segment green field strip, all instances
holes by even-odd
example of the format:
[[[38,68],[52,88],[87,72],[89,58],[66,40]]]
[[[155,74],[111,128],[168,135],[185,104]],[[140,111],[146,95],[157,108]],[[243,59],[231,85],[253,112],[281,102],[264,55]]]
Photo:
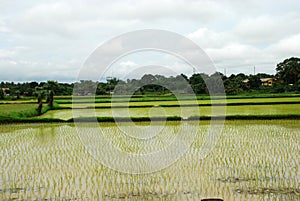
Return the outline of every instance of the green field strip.
[[[94,108],[92,107],[99,108],[124,108],[131,107],[129,108],[150,107],[160,106],[163,107],[173,107],[186,106],[186,107],[190,106],[194,107],[195,106],[212,106],[212,105],[216,106],[220,105],[223,106],[226,102],[226,105],[230,106],[231,105],[257,105],[280,104],[299,104],[300,102],[300,98],[296,97],[298,98],[279,98],[267,99],[263,98],[257,99],[240,99],[218,100],[203,100],[193,101],[189,100],[181,101],[159,101],[155,102],[151,101],[147,102],[127,102],[127,104],[117,103],[89,103],[83,104],[85,103],[67,104],[60,104],[61,107],[69,108],[73,107],[74,108]]]
[[[74,103],[72,104],[83,103],[89,103],[93,102],[98,103],[103,103],[120,102],[118,103],[127,102],[134,102],[165,101],[177,101],[177,99],[181,101],[190,100],[194,100],[195,96],[181,96],[177,97],[173,96],[165,96],[167,97],[161,96],[154,97],[156,98],[151,97],[137,98],[129,98],[131,97],[126,98],[118,97],[119,98],[113,97],[102,98],[94,97],[75,97],[73,102],[72,98],[63,98],[65,99],[56,98],[57,103],[62,104],[69,104]],[[210,100],[231,99],[250,99],[271,98],[283,98],[300,97],[300,94],[257,94],[255,95],[248,95],[242,96],[238,95],[234,96],[196,96],[196,101],[197,100]]]
[[[212,116],[212,109],[215,110],[223,109],[227,116],[232,115],[265,115],[288,114],[300,114],[300,104],[279,104],[277,105],[237,105],[233,106],[215,107],[208,106],[194,107],[154,107],[126,108],[111,108],[89,109],[72,109],[51,110],[44,114],[38,117],[41,118],[50,118],[69,119],[75,116],[76,117],[83,116],[81,117],[98,116],[112,116],[119,117],[136,116],[140,117],[149,116],[180,116],[184,118],[188,118],[190,116]]]
[[[188,118],[184,118],[176,116],[146,117],[81,117],[71,118],[66,120],[57,118],[10,118],[6,117],[4,118],[0,118],[0,124],[28,123],[66,123],[79,122],[77,123],[84,122],[132,122],[130,121],[137,122],[163,121],[180,121],[209,120],[292,120],[292,119],[296,120],[300,120],[300,114],[283,114],[281,115],[241,115],[219,116],[192,116]]]

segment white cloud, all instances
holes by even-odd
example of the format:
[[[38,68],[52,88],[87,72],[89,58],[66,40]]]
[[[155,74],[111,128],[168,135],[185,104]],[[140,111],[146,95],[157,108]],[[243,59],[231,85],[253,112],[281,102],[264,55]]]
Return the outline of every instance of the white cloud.
[[[280,55],[286,56],[290,55],[299,56],[300,54],[300,32],[299,34],[293,35],[289,37],[284,38],[277,43],[273,45],[271,45],[269,49],[273,51],[273,52],[277,52],[277,54],[282,54]]]
[[[18,61],[10,59],[0,60],[0,72],[1,70],[0,80],[5,81],[24,81],[33,80],[40,81],[51,80],[74,81],[76,80],[76,76],[78,72],[78,64],[76,67],[76,64],[71,67],[67,64],[60,64],[44,63],[28,61]]]
[[[262,66],[261,70],[273,74],[277,61],[292,56],[299,56],[300,15],[298,11],[300,4],[299,0],[279,0],[275,2],[270,0],[263,1],[255,0],[240,1],[236,0],[152,0],[132,1],[128,0],[102,1],[91,0],[87,1],[79,0],[43,1],[39,2],[31,0],[26,1],[16,0],[0,1],[0,79],[5,79],[9,75],[10,79],[47,79],[51,76],[66,80],[70,77],[76,77],[81,65],[93,50],[99,45],[117,35],[138,29],[155,28],[173,31],[186,36],[194,41],[207,52],[219,69],[227,68],[227,72],[238,72],[253,73],[249,71],[251,65],[256,65],[258,69]],[[121,63],[114,73],[121,75],[136,64],[150,65],[160,63],[155,61],[156,57],[141,56],[136,60],[129,58]],[[166,59],[163,63],[177,71],[190,73],[190,69],[183,66],[180,62]],[[9,67],[16,73],[2,72]],[[116,44],[111,51],[116,51],[121,47]]]
[[[284,37],[300,32],[300,15],[293,13],[289,14],[281,16],[275,16],[265,15],[243,19],[239,22],[235,30],[236,33],[240,40],[251,44],[271,44],[276,42]]]
[[[6,58],[10,58],[15,55],[15,51],[3,49],[0,49],[0,59]]]
[[[55,3],[41,4],[33,7],[20,14],[16,19],[12,21],[13,28],[21,33],[32,34],[51,34],[55,33],[59,35],[71,36],[73,32],[76,33],[77,26],[73,23],[76,21],[76,16],[72,14],[72,9],[71,5],[70,5],[65,2],[53,2]]]
[[[229,34],[231,33],[219,32],[217,34],[217,32],[210,30],[207,28],[200,28],[197,30],[187,35],[187,37],[194,41],[195,42],[202,48],[218,48],[222,47],[233,41],[233,39],[232,35]]]
[[[260,55],[261,51],[258,49],[254,47],[249,45],[235,44],[230,44],[232,45],[227,45],[221,48],[211,48],[207,49],[207,53],[213,57],[216,62],[220,61],[232,60],[243,60],[247,62],[247,58],[249,58],[249,59],[254,56],[256,57]],[[248,57],[251,56],[250,58]]]
[[[129,61],[120,62],[120,67],[124,67],[127,68],[130,67],[128,68],[136,67],[139,65],[132,61],[127,60]]]
[[[19,32],[30,34],[56,34],[65,37],[69,37],[76,36],[85,32],[98,30],[109,29],[117,30],[124,29],[129,27],[144,26],[145,22],[151,24],[159,24],[165,19],[167,23],[178,20],[202,22],[205,23],[213,20],[225,11],[219,4],[214,1],[202,0],[204,1],[185,1],[181,0],[173,1],[169,0],[165,1],[156,0],[152,1],[137,1],[134,3],[127,1],[117,1],[107,2],[103,1],[88,3],[84,1],[69,1],[65,0],[56,2],[44,3],[39,4],[19,14],[12,20],[13,28]]]
[[[9,29],[6,24],[5,21],[0,19],[0,33],[3,32],[1,33],[5,33],[9,32]]]

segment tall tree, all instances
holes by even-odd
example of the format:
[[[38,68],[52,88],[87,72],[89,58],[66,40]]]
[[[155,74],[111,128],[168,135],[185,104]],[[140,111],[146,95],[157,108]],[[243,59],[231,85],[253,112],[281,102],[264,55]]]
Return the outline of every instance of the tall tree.
[[[38,106],[36,110],[37,110],[39,116],[40,115],[42,114],[43,101],[42,101],[45,95],[45,89],[42,87],[36,87],[35,89],[35,93],[37,97],[38,101]]]
[[[198,74],[193,74],[189,79],[190,84],[192,89],[193,89],[194,93],[199,94],[206,94],[207,92],[207,90],[205,80],[207,81],[209,77],[207,74],[201,73],[202,74],[196,73]]]
[[[261,84],[261,80],[260,79],[257,75],[253,75],[252,77],[251,75],[248,82],[250,89],[256,89],[260,88]]]
[[[280,79],[281,79],[287,84],[293,84],[300,83],[300,58],[292,57],[288,59],[286,59],[282,62],[278,64],[277,65],[276,69],[277,73],[276,76]]]
[[[53,81],[49,80],[50,81],[46,81],[48,82],[44,84],[44,89],[48,90],[48,96],[47,100],[49,107],[53,108],[54,104],[54,92],[57,91],[58,87],[59,86],[57,81]]]

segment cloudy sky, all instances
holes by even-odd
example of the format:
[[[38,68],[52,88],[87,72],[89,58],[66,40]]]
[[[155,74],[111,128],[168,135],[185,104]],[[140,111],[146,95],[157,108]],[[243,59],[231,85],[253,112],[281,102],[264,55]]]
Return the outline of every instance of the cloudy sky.
[[[0,0],[0,81],[30,81],[57,80],[63,82],[75,81],[83,64],[92,52],[105,41],[124,33],[141,29],[161,29],[171,31],[182,35],[194,41],[204,50],[214,63],[217,69],[223,73],[226,68],[226,75],[242,72],[248,74],[253,74],[253,65],[257,72],[275,73],[276,64],[286,58],[294,56],[300,57],[300,0],[246,0],[242,1],[236,0],[143,0],[129,1],[123,0],[101,1],[91,0],[87,1],[81,0],[40,1],[26,0]],[[190,75],[193,72],[178,60],[155,52],[129,55],[116,62],[108,74],[119,77],[133,67],[155,64],[164,65],[183,73]]]

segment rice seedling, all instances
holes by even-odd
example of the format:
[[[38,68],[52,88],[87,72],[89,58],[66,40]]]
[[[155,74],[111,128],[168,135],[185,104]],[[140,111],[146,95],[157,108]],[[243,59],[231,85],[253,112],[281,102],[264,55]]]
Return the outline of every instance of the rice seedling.
[[[126,152],[144,154],[161,150],[169,146],[174,138],[180,125],[185,124],[186,133],[193,132],[190,127],[197,125],[197,135],[189,149],[178,161],[166,168],[159,171],[147,174],[126,174],[111,169],[105,166],[88,152],[77,132],[77,128],[72,124],[22,124],[0,125],[1,132],[0,137],[0,200],[159,200],[198,200],[209,197],[223,198],[225,200],[300,200],[299,177],[299,157],[300,149],[299,120],[266,120],[238,121],[226,121],[221,135],[214,148],[206,158],[202,158],[201,152],[210,122],[201,121],[181,122],[166,122],[164,126],[160,125],[152,125],[159,135],[147,137],[150,132],[144,132],[143,136],[139,136],[139,130],[133,130],[130,136],[125,136],[115,123],[99,123],[100,127],[103,131],[103,135],[115,147]],[[107,159],[122,164],[122,160],[111,158],[111,153],[106,153]],[[150,125],[149,123],[137,122],[141,130]],[[90,124],[82,124],[82,127],[91,128]],[[126,122],[121,122],[125,126],[130,124]]]

